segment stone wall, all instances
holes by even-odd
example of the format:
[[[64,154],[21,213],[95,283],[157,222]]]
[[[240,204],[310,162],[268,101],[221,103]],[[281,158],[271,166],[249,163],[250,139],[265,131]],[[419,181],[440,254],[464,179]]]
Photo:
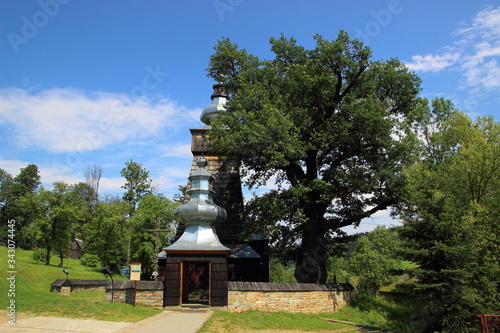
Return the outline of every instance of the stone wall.
[[[135,304],[140,305],[158,307],[163,307],[163,303],[164,285],[162,281],[115,281],[113,282],[109,281],[106,286],[105,300],[109,302],[118,302],[130,304],[134,304],[134,288],[135,290]]]
[[[352,291],[308,291],[302,292],[298,291],[292,292],[278,292],[256,291],[229,291],[228,300],[228,312],[237,312],[250,310],[254,310],[276,312],[280,311],[298,313],[315,313],[334,312],[348,303],[352,297]]]
[[[51,288],[51,292],[59,293],[60,294],[64,296],[69,296],[71,292],[86,292],[103,291],[105,290],[105,285],[99,286],[92,285],[88,286],[84,286],[80,285],[78,286],[52,286]]]
[[[69,296],[73,292],[85,292],[104,291],[107,280],[89,280],[67,279],[59,279],[51,284],[51,292],[58,293],[64,296]]]
[[[52,286],[51,288],[51,292],[57,293],[63,296],[70,296],[71,292],[71,287],[69,286]]]
[[[150,306],[155,307],[163,307],[163,290],[138,290],[136,293],[136,305]],[[105,295],[105,300],[109,302],[113,301],[116,302],[131,304],[134,304],[134,289],[119,290],[115,290],[113,294],[111,289],[107,289]]]
[[[312,284],[266,283],[234,282],[229,282],[228,303],[227,311],[234,312],[253,310],[276,312],[315,313],[334,312],[345,305],[352,300],[354,288],[349,284],[321,285]]]

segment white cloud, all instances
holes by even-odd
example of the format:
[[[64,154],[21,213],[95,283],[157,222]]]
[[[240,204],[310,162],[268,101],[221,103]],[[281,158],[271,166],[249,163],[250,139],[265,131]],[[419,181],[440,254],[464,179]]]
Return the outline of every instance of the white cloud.
[[[13,177],[17,176],[19,173],[21,168],[24,168],[30,164],[31,163],[19,160],[8,160],[0,159],[0,168],[1,168],[8,172]]]
[[[412,57],[412,61],[406,64],[410,69],[418,71],[426,72],[430,71],[434,72],[451,69],[460,71],[465,77],[463,87],[471,87],[475,90],[474,93],[478,93],[482,90],[492,91],[500,88],[500,65],[498,58],[500,55],[500,7],[495,8],[489,7],[479,11],[473,19],[464,27],[456,31],[452,34],[455,39],[451,45],[444,46],[434,54],[422,55],[417,55]]]
[[[190,157],[192,156],[191,149],[191,144],[189,143],[177,143],[173,144],[163,145],[158,146],[158,150],[160,151],[160,156],[163,157]]]
[[[67,88],[63,89],[58,88],[45,90],[35,93],[19,88],[0,89],[0,125],[6,125],[11,127],[11,135],[10,140],[19,148],[39,147],[49,152],[79,152],[97,150],[113,144],[131,140],[140,141],[161,134],[166,131],[178,128],[184,122],[190,123],[193,119],[193,114],[200,110],[188,110],[172,101],[164,99],[154,102],[145,98],[132,99],[128,95],[99,92],[87,93],[79,90]]]
[[[69,184],[74,184],[84,180],[82,176],[75,175],[71,168],[67,166],[54,165],[50,166],[37,165],[38,169],[41,180],[46,187],[55,182],[61,182],[63,181]],[[13,177],[17,176],[20,172],[21,168],[25,168],[27,166],[33,163],[20,160],[14,160],[0,159],[0,167],[10,173]]]
[[[406,63],[407,67],[411,70],[420,71],[430,71],[435,72],[443,70],[455,64],[459,57],[459,53],[445,53],[441,55],[434,55],[430,54],[425,56],[417,55],[412,57],[412,63]]]

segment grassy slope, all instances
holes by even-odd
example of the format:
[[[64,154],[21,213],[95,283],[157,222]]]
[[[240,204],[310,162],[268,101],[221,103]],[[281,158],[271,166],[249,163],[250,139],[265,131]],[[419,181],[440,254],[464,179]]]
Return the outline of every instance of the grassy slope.
[[[55,280],[67,277],[58,266],[59,258],[53,257],[50,265],[36,264],[32,258],[33,251],[27,251],[20,249],[16,249],[16,289],[15,294],[16,312],[34,315],[85,318],[102,320],[135,322],[156,314],[162,310],[139,306],[135,308],[128,304],[116,303],[109,303],[104,301],[104,292],[73,293],[68,297],[50,292],[50,286]],[[78,260],[66,258],[64,268],[69,271],[69,278],[78,279],[93,279],[100,280],[105,279],[98,269],[86,267],[80,264]],[[9,301],[7,279],[9,270],[7,266],[7,248],[3,245],[0,249],[0,309],[6,309]],[[116,275],[115,279],[125,279]]]
[[[419,322],[411,319],[418,310],[418,305],[412,300],[400,295],[392,295],[388,294],[374,298],[358,295],[356,301],[334,313],[311,314],[271,313],[252,311],[240,313],[215,312],[199,332],[204,333],[227,332],[240,332],[248,330],[290,330],[318,332],[347,329],[352,328],[352,332],[357,331],[355,326],[324,321],[318,318],[326,318],[373,326],[402,331],[411,333],[420,331]]]

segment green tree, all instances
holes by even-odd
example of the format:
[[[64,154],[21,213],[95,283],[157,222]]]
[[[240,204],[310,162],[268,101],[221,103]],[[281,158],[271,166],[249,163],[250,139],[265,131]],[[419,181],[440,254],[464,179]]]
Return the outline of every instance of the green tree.
[[[120,272],[120,268],[124,267],[127,262],[127,258],[128,246],[131,235],[131,233],[127,219],[129,212],[129,204],[119,197],[108,196],[101,200],[97,204],[91,221],[85,225],[82,237],[85,242],[85,247],[84,251],[86,254],[97,255],[102,265],[108,267],[114,272]]]
[[[142,265],[142,270],[145,277],[149,277],[155,268],[155,261],[154,259],[157,255],[159,250],[169,244],[169,239],[174,236],[172,229],[173,218],[175,209],[179,204],[172,201],[159,194],[157,195],[149,194],[141,198],[135,215],[129,220],[133,227],[132,231],[134,239],[132,243],[131,256],[134,260],[138,260]],[[170,229],[170,232],[163,232],[158,236],[158,244],[156,244],[156,231],[158,218],[160,222],[160,228],[164,230]]]
[[[5,170],[0,168],[0,220],[1,218],[0,225],[0,242],[7,244],[8,226],[7,220],[9,220],[7,216],[5,211],[9,198],[9,194],[10,188],[13,183],[13,179],[11,175]]]
[[[269,281],[273,283],[291,283],[295,282],[294,271],[294,265],[285,265],[276,259],[272,259],[269,264]]]
[[[46,265],[50,265],[50,256],[52,251],[58,252],[60,260],[60,266],[64,266],[64,258],[68,251],[75,232],[75,227],[84,217],[84,212],[82,208],[83,201],[74,187],[61,182],[55,182],[52,190],[46,190],[42,188],[35,194],[27,195],[21,198],[20,202],[23,207],[33,206],[34,216],[33,222],[23,231],[26,237],[34,242],[36,247],[40,242],[46,249]]]
[[[348,270],[355,276],[359,277],[358,284],[358,288],[363,292],[367,294],[374,294],[379,290],[381,286],[394,282],[394,277],[391,273],[395,270],[401,268],[401,261],[398,257],[398,253],[401,243],[398,234],[394,231],[382,226],[377,226],[373,231],[360,237],[352,255],[349,259],[347,265]]]
[[[131,161],[125,163],[126,166],[121,170],[121,174],[127,182],[121,187],[127,191],[123,195],[123,200],[129,204],[129,212],[128,217],[132,218],[142,197],[152,193],[153,189],[151,185],[152,180],[149,177],[149,171],[143,168],[141,164]],[[130,259],[132,243],[132,239],[129,237],[127,257],[127,264],[130,264]],[[132,230],[132,226],[130,223],[129,226],[130,231]]]
[[[9,195],[9,190],[13,183],[13,179],[11,175],[6,171],[5,170],[0,168],[0,208],[1,210],[6,203],[8,199]]]
[[[126,182],[122,188],[127,191],[123,194],[123,199],[130,204],[130,216],[134,215],[136,209],[138,204],[142,197],[148,194],[152,194],[152,188],[151,183],[152,181],[149,177],[149,172],[141,166],[143,165],[138,163],[131,160],[125,163],[126,166],[121,170],[121,175],[125,178]]]
[[[41,184],[38,166],[31,164],[24,168],[21,168],[20,172],[11,182],[8,176],[5,176],[5,183],[3,205],[1,210],[2,222],[1,220],[2,225],[6,223],[7,220],[14,219],[16,222],[16,243],[20,248],[25,246],[29,243],[24,237],[22,231],[32,223],[34,211],[28,209],[28,207],[22,202],[24,198],[33,195]]]
[[[420,266],[411,272],[415,278],[406,284],[406,288],[414,294],[423,296],[429,303],[422,315],[427,321],[427,332],[474,332],[478,330],[477,314],[499,312],[500,286],[500,249],[499,245],[500,227],[497,220],[500,213],[500,124],[489,117],[472,120],[441,100],[433,104],[441,118],[434,118],[431,124],[440,131],[428,130],[424,159],[407,169],[406,175],[408,180],[403,203],[398,209],[399,216],[405,221],[401,231],[405,244],[405,256]]]
[[[271,38],[271,49],[275,55],[274,59],[263,61],[232,44],[229,39],[220,39],[210,60],[209,76],[225,84],[231,98],[227,108],[211,121],[212,129],[209,133],[213,152],[241,161],[243,174],[249,187],[259,187],[274,177],[279,188],[251,200],[247,208],[248,224],[253,231],[268,234],[280,256],[297,262],[295,275],[298,282],[324,283],[327,278],[328,243],[342,227],[359,224],[360,220],[396,203],[403,180],[401,173],[403,167],[410,163],[415,141],[412,128],[419,119],[421,102],[418,98],[420,79],[397,60],[371,61],[371,51],[357,40],[351,40],[343,30],[333,42],[316,35],[316,48],[309,50],[297,44],[293,38]]]

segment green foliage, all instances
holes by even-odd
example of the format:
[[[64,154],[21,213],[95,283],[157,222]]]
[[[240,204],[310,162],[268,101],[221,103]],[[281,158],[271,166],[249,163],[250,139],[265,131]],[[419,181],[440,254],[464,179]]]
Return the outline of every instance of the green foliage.
[[[137,163],[131,160],[125,163],[126,166],[121,170],[121,175],[125,178],[126,182],[122,188],[127,191],[123,194],[123,200],[129,203],[130,207],[131,215],[133,215],[141,198],[145,195],[150,194],[152,191],[151,183],[152,181],[149,177],[149,171],[143,169],[142,164]]]
[[[396,202],[403,179],[401,173],[403,167],[411,162],[416,140],[415,126],[425,115],[420,112],[421,102],[418,98],[420,79],[408,71],[402,63],[394,59],[383,61],[371,61],[371,52],[366,46],[341,31],[336,40],[330,41],[316,35],[316,48],[308,50],[301,46],[292,38],[270,38],[274,59],[262,61],[233,44],[227,39],[220,40],[210,60],[209,76],[225,84],[231,96],[227,109],[212,120],[211,140],[218,143],[211,147],[215,152],[242,162],[249,187],[258,187],[275,176],[278,188],[252,199],[245,208],[251,231],[269,235],[279,257],[297,262],[296,277],[299,282],[325,282],[327,278],[326,263],[328,257],[326,246],[339,228],[353,224]]]
[[[38,168],[36,165],[31,164],[26,167],[21,169],[19,174],[13,178],[3,170],[0,174],[1,180],[1,189],[0,224],[5,226],[8,220],[16,220],[17,246],[25,247],[29,244],[29,239],[25,238],[21,231],[33,222],[34,215],[33,206],[25,204],[24,199],[33,195],[41,183]]]
[[[417,316],[423,304],[422,300],[417,297],[409,297],[405,295],[391,294],[382,294],[384,295],[375,296],[360,294],[348,305],[342,308],[337,313],[327,316],[330,318],[357,323],[407,332],[421,332],[423,326],[422,322]]]
[[[392,275],[394,270],[401,268],[402,264],[400,259],[398,259],[397,252],[401,245],[401,242],[397,233],[382,226],[377,226],[375,230],[359,238],[354,252],[347,263],[348,270],[354,275],[359,277],[358,283],[358,287],[361,292],[375,295],[382,285],[387,285],[395,281],[396,277]]]
[[[51,251],[55,251],[59,254],[60,262],[60,266],[63,266],[63,261],[70,246],[72,237],[75,236],[75,227],[83,222],[84,218],[83,201],[82,197],[75,191],[76,185],[70,185],[60,182],[55,182],[52,190],[40,189],[35,193],[30,193],[24,196],[19,199],[20,206],[27,207],[27,210],[31,211],[33,221],[30,225],[23,229],[22,233],[26,238],[31,240],[33,247],[40,245],[46,247],[46,265],[49,264]]]
[[[416,279],[406,283],[406,289],[414,294],[424,295],[429,302],[422,316],[427,321],[427,331],[454,332],[471,332],[477,330],[477,314],[499,312],[500,284],[500,249],[499,245],[500,229],[497,219],[500,213],[500,125],[490,117],[471,120],[461,113],[442,103],[434,103],[434,107],[440,109],[439,118],[429,125],[440,128],[439,132],[428,130],[425,159],[406,170],[407,182],[404,205],[399,206],[399,215],[406,221],[401,233],[405,242],[405,256],[420,266],[410,271]]]
[[[269,264],[269,281],[275,283],[296,283],[296,280],[294,276],[295,265],[290,265],[292,264],[286,265],[282,264],[278,259],[272,259]]]
[[[34,261],[38,263],[45,262],[47,253],[45,248],[44,250],[41,248],[34,251],[32,257]]]
[[[131,231],[127,222],[127,216],[129,212],[129,205],[124,201],[118,198],[109,197],[97,204],[91,221],[85,225],[83,234],[85,242],[85,252],[89,254],[97,255],[103,266],[109,267],[112,271],[119,272],[121,268],[125,267],[127,258],[128,242],[131,236]]]
[[[81,264],[88,267],[98,267],[100,263],[100,260],[98,256],[96,255],[86,253],[81,256],[80,261]]]
[[[328,260],[328,267],[329,273],[327,283],[351,283],[352,281],[353,275],[347,268],[348,259],[341,257],[331,256]]]
[[[131,258],[142,263],[142,270],[146,278],[149,277],[154,269],[155,257],[162,248],[168,245],[169,239],[174,236],[172,229],[173,219],[175,208],[180,205],[166,198],[160,194],[156,195],[150,194],[142,197],[137,209],[135,215],[130,218],[130,223],[133,235],[131,251]],[[155,232],[157,225],[157,219],[160,219],[160,229],[167,230],[164,228],[169,228],[171,232],[163,232],[158,235],[158,243],[155,250],[156,240],[156,236]]]

